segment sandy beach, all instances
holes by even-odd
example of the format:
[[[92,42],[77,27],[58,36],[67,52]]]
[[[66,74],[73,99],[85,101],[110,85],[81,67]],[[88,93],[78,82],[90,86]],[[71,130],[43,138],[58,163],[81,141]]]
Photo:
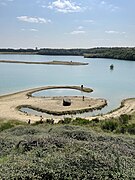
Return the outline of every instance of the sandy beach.
[[[29,107],[33,109],[51,114],[59,115],[64,114],[72,114],[81,112],[85,112],[103,108],[107,103],[108,102],[104,99],[95,99],[87,97],[85,97],[83,101],[82,96],[79,96],[65,97],[71,99],[71,106],[63,106],[62,102],[64,97],[61,96],[57,97],[34,97],[31,95],[35,92],[43,90],[53,89],[64,88],[71,89],[75,89],[81,91],[88,92],[88,93],[92,92],[92,89],[83,87],[83,89],[79,86],[44,86],[46,87],[35,88],[11,94],[0,96],[0,119],[7,120],[18,120],[26,122],[31,118],[31,122],[39,121],[41,117],[30,114],[24,113],[18,110],[22,107]],[[134,98],[132,99],[127,99],[122,101],[121,106],[121,107],[114,111],[110,113],[100,116],[96,116],[100,119],[107,119],[113,117],[117,117],[121,115],[122,114],[130,114],[134,112],[135,112],[135,100]],[[61,118],[57,118],[59,119],[54,119],[56,124]],[[91,120],[92,119],[97,117],[88,117],[87,119]]]

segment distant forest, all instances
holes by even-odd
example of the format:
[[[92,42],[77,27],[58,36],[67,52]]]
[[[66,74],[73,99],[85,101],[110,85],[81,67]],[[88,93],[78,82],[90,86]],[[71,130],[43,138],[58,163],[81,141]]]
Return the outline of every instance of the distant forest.
[[[76,49],[53,49],[49,48],[35,49],[0,49],[0,53],[23,53],[31,54],[48,55],[56,55],[78,56],[84,56],[84,58],[110,58],[114,59],[131,60],[135,60],[135,48],[122,47],[108,48],[103,47],[101,48],[96,48],[84,49],[80,48]]]

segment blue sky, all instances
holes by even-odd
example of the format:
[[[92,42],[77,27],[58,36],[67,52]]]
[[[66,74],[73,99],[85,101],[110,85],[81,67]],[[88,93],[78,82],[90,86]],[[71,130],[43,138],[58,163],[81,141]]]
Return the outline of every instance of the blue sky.
[[[17,48],[33,48],[37,47],[42,48],[42,47],[61,48],[74,48],[78,47],[86,48],[106,46],[112,47],[115,46],[135,46],[135,0],[0,0],[0,48],[6,48],[10,47]]]

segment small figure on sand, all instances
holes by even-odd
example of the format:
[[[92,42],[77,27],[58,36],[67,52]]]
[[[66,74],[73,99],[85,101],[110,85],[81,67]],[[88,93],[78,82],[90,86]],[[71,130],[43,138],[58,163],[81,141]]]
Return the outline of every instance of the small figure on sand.
[[[31,122],[30,118],[28,121],[28,124],[32,123]]]
[[[84,100],[84,95],[83,97],[83,102]]]
[[[42,125],[43,121],[43,116],[41,114],[40,118],[40,122]]]
[[[83,90],[83,85],[81,85],[81,90]]]
[[[112,63],[110,66],[110,70],[113,70],[114,69],[114,65]]]

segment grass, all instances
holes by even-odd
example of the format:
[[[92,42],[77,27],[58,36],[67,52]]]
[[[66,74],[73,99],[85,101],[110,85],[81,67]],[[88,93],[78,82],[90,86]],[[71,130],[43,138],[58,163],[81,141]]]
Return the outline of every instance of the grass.
[[[128,133],[133,134],[133,133],[126,131],[124,135],[118,134],[122,132],[116,132],[120,127],[125,126],[134,131],[133,117],[122,116],[120,119],[114,119],[101,122],[97,119],[90,122],[84,119],[78,118],[75,120],[68,118],[58,124],[52,124],[48,119],[48,123],[38,123],[33,125],[23,124],[19,122],[8,122],[5,126],[5,122],[1,122],[0,125],[5,127],[0,133],[0,179],[8,180],[9,179],[19,179],[21,180],[26,179],[31,180],[50,179],[54,180],[87,179],[108,180],[112,179],[126,180],[135,178],[135,136],[128,135]],[[96,131],[97,127],[100,131]]]
[[[8,129],[9,129],[16,126],[22,125],[26,124],[25,123],[18,121],[15,120],[11,121],[12,120],[8,121],[0,120],[0,132],[5,130]]]

